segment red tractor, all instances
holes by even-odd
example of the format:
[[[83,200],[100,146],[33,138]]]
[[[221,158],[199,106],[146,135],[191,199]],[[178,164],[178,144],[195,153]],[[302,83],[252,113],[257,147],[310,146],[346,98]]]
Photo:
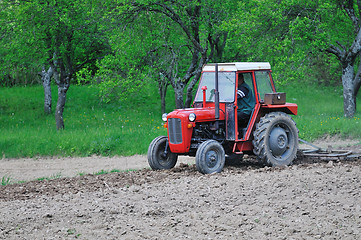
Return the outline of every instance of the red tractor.
[[[283,166],[291,164],[296,157],[298,146],[298,130],[295,123],[289,114],[297,115],[297,104],[285,103],[285,93],[277,93],[272,77],[270,64],[266,62],[238,62],[232,63],[207,64],[203,68],[199,86],[193,104],[193,108],[178,109],[168,114],[163,114],[162,118],[169,136],[159,136],[151,142],[148,151],[148,161],[151,168],[155,170],[173,168],[177,161],[178,155],[196,156],[196,166],[198,171],[204,174],[219,172],[223,169],[226,159],[242,159],[243,154],[255,154],[260,161],[268,165],[277,166]],[[240,123],[237,112],[239,107],[237,95],[238,81],[244,81],[249,87],[254,102],[249,119],[245,123]]]

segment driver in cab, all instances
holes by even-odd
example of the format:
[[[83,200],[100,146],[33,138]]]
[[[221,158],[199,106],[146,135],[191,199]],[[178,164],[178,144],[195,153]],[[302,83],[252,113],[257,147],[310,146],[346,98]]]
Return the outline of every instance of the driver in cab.
[[[247,127],[248,122],[255,105],[255,102],[252,90],[244,80],[244,75],[239,73],[238,78],[237,99],[237,104],[238,108],[237,110],[238,124],[239,128],[243,128]]]

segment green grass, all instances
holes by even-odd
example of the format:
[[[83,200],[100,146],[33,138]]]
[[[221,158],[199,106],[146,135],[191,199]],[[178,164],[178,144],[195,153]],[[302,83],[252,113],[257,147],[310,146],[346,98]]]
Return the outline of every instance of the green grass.
[[[139,171],[139,169],[127,169],[125,170],[113,169],[109,171],[105,170],[101,169],[103,170],[97,171],[99,172],[94,172],[93,175],[103,175],[111,173],[119,173],[121,172],[126,173]],[[80,176],[81,176],[85,174],[80,174]]]
[[[68,92],[64,116],[65,130],[56,132],[54,114],[48,115],[43,114],[43,91],[41,86],[30,87],[2,88],[0,92],[1,97],[0,102],[0,157],[21,157],[50,156],[54,155],[65,156],[116,155],[125,155],[142,154],[146,152],[150,141],[157,136],[166,133],[162,125],[161,114],[158,97],[155,90],[148,92],[155,97],[148,95],[140,97],[132,96],[124,103],[100,104],[96,89],[85,86],[71,86]],[[56,105],[56,86],[53,86],[53,110]]]
[[[0,88],[0,156],[7,158],[46,156],[59,156],[122,155],[145,154],[152,139],[160,135],[165,135],[166,131],[162,126],[159,96],[156,87],[149,87],[140,94],[131,96],[125,101],[119,103],[101,104],[97,95],[97,89],[84,86],[71,86],[68,92],[66,105],[64,113],[65,130],[56,132],[54,114],[49,115],[43,114],[43,91],[42,86]],[[280,87],[279,91],[287,92],[287,101],[299,104],[299,115],[294,117],[300,132],[300,137],[306,140],[313,140],[326,135],[338,135],[342,137],[361,139],[361,114],[358,112],[353,119],[344,119],[343,114],[343,107],[342,90],[338,88],[311,86],[300,87],[295,85]],[[174,95],[169,91],[167,99],[169,112],[174,108]],[[53,92],[53,112],[56,106],[57,90],[56,86],[52,86]]]
[[[49,177],[42,177],[35,179],[38,181],[47,181],[61,178],[61,174],[60,173],[56,173],[58,174],[55,174]]]
[[[8,176],[3,176],[1,179],[1,186],[5,186],[11,184],[12,182],[11,183],[11,178]]]
[[[101,170],[92,174],[97,175],[102,175],[112,173],[121,172],[121,171],[117,169],[113,169],[109,171],[103,170],[104,169]]]

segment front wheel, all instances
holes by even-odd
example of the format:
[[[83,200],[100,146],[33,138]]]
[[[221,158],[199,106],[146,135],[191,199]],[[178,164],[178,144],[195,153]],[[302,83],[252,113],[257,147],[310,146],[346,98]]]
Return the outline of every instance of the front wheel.
[[[254,152],[263,163],[274,166],[285,166],[291,164],[296,157],[298,148],[298,130],[295,123],[290,116],[282,112],[273,112],[268,114],[261,118],[259,122],[256,126],[254,133],[254,141],[253,139]]]
[[[171,152],[167,144],[167,140],[168,141],[166,136],[159,136],[152,141],[149,146],[148,151],[147,158],[148,156],[148,162],[150,166],[153,170],[170,169],[174,167],[176,165],[178,156],[177,154]]]
[[[207,140],[199,145],[198,149],[196,153],[196,167],[198,171],[204,174],[217,173],[221,172],[224,166],[225,162],[225,153],[224,149],[220,143],[214,140]]]

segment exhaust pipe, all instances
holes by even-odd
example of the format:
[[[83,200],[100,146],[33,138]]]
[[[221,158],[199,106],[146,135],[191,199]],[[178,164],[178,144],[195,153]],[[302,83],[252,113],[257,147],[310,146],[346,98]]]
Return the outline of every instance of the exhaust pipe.
[[[215,69],[215,119],[218,120],[219,118],[219,93],[218,88],[219,90],[218,85],[218,65],[216,62]]]

